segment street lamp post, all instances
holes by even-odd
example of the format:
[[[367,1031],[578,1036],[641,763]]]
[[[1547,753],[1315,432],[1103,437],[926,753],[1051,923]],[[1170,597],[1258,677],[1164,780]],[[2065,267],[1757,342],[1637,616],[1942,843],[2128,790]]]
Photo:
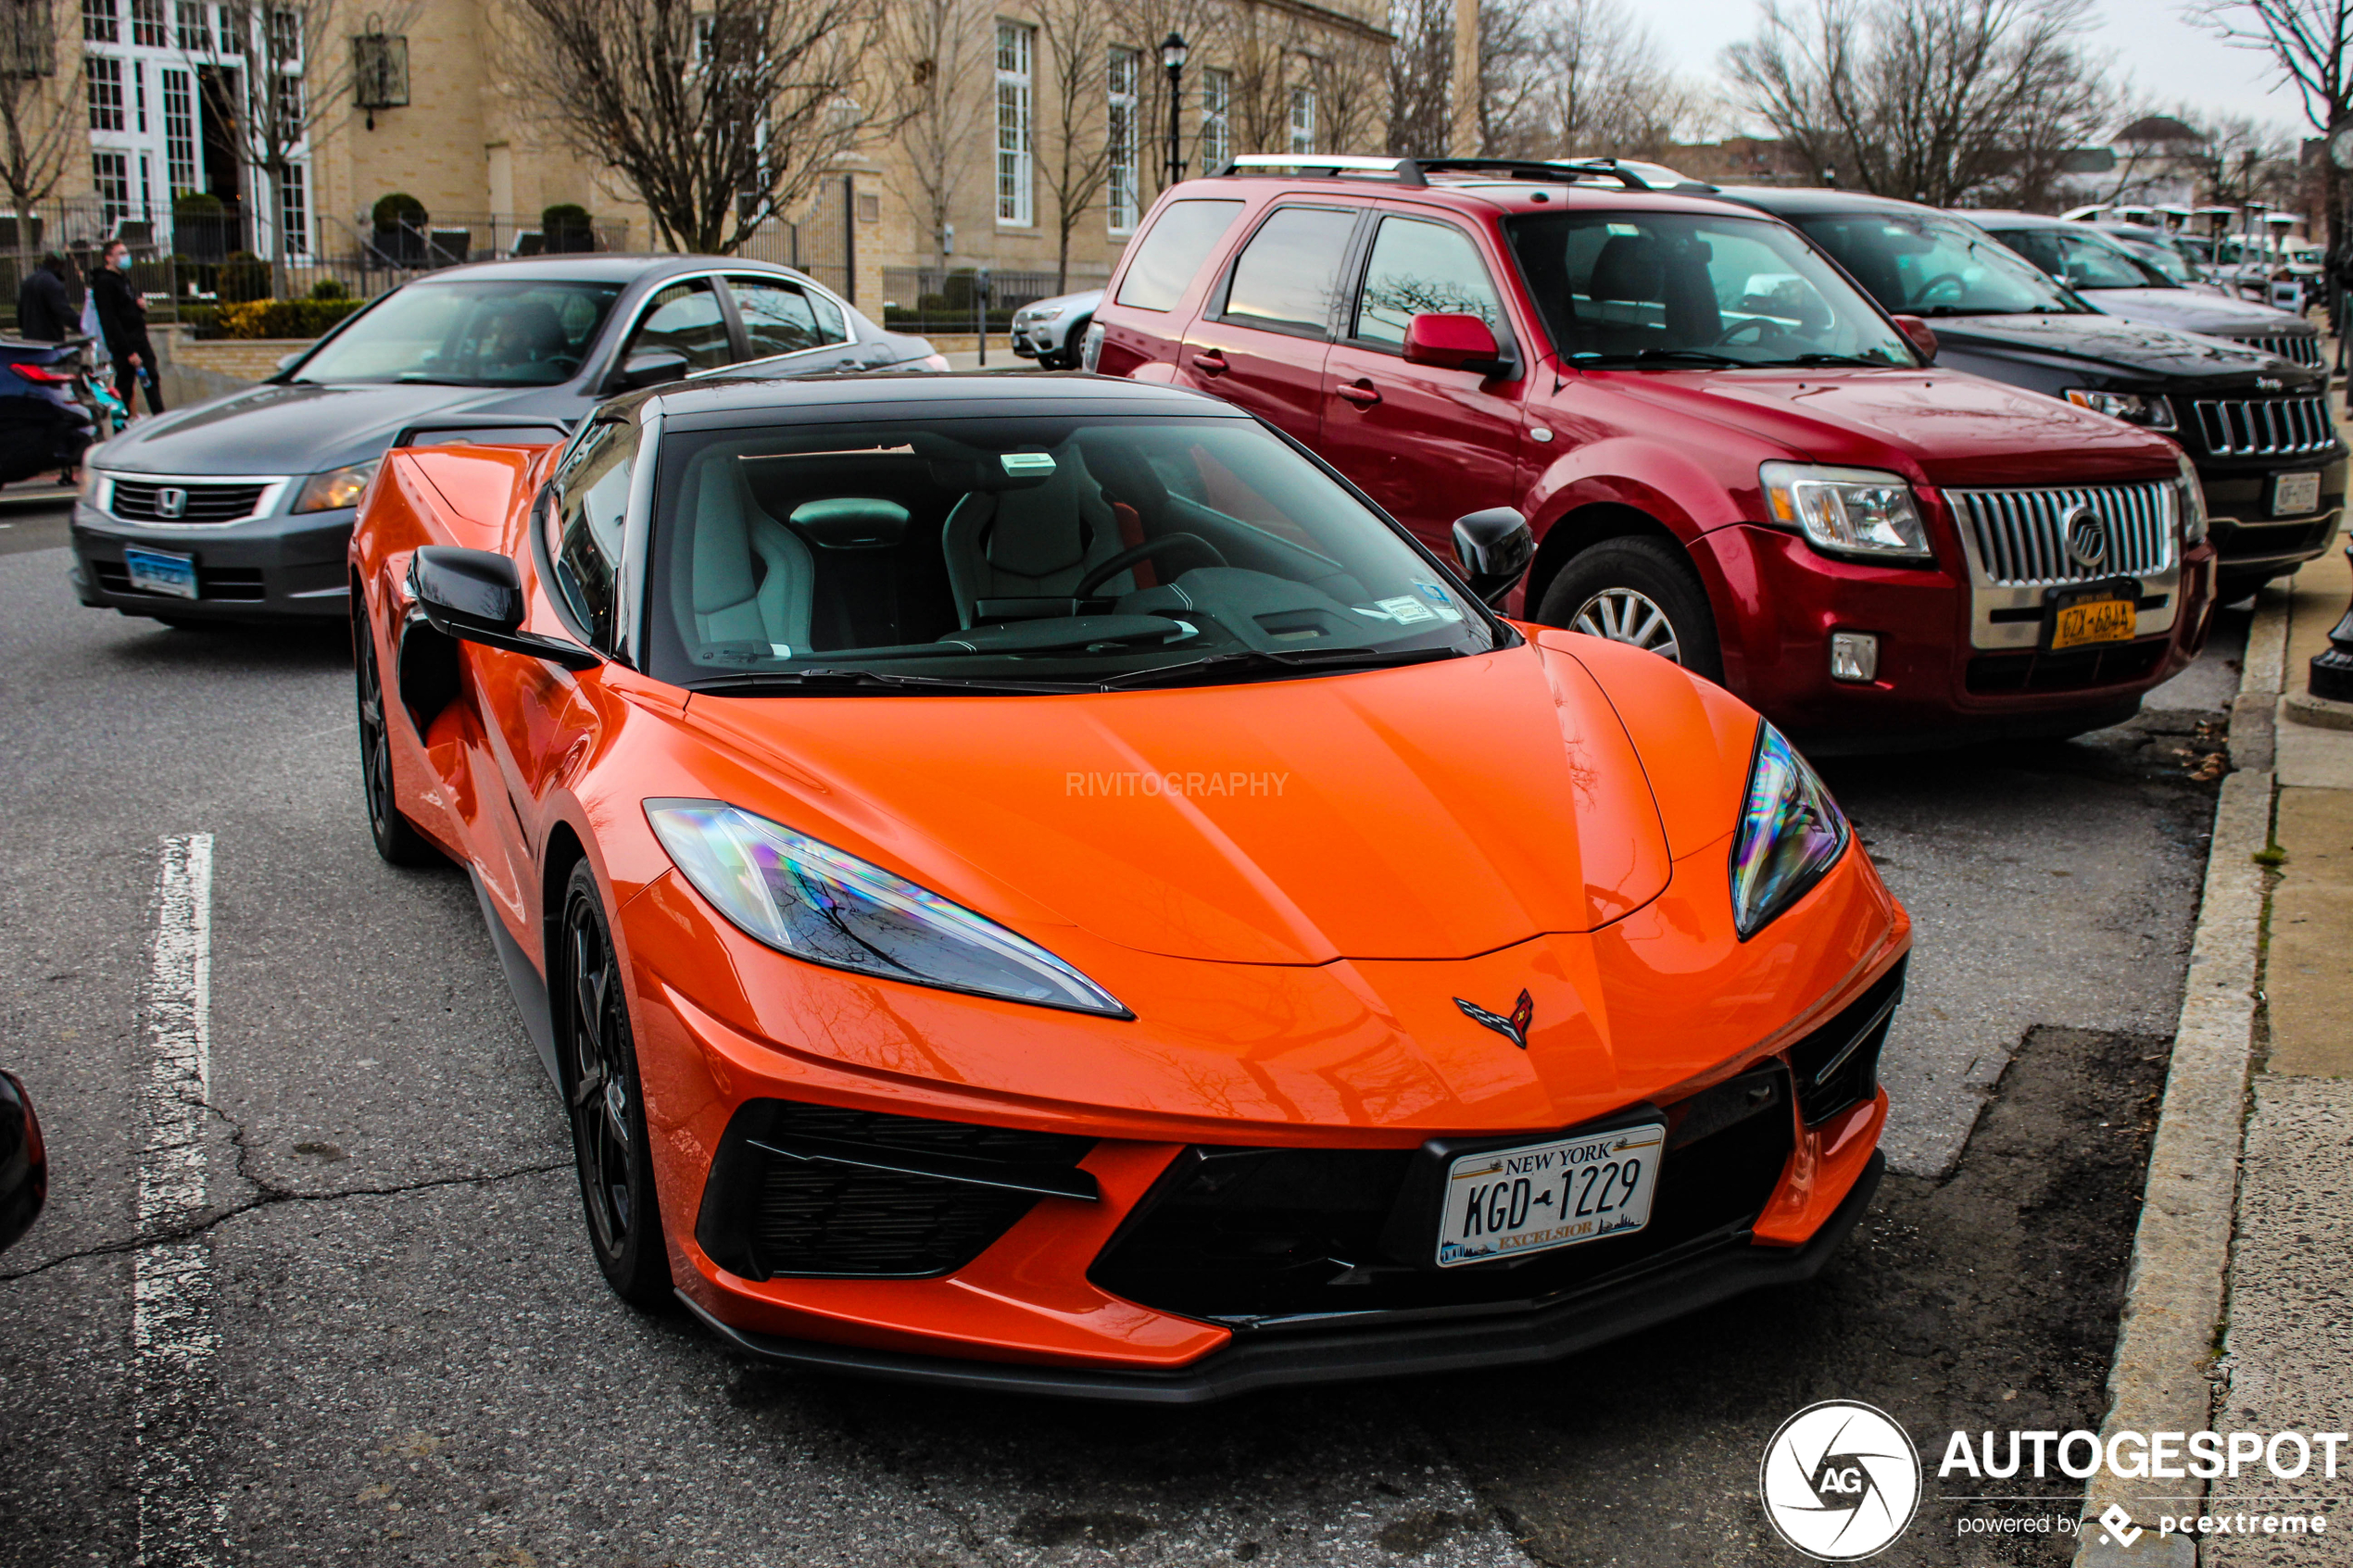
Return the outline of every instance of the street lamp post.
[[[1188,56],[1188,45],[1181,34],[1173,30],[1161,45],[1161,57],[1168,81],[1169,115],[1166,153],[1166,184],[1173,185],[1183,179],[1185,164],[1181,152],[1181,87],[1183,69]]]

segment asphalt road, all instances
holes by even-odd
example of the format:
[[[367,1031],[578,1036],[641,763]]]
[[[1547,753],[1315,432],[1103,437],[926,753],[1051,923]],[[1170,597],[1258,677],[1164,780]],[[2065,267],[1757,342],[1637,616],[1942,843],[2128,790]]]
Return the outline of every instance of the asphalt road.
[[[1864,1231],[1816,1285],[1763,1296],[1540,1373],[1277,1395],[1173,1416],[931,1393],[744,1366],[677,1317],[638,1318],[607,1294],[585,1248],[563,1127],[460,876],[394,872],[371,854],[357,790],[347,648],[341,633],[177,632],[72,604],[56,515],[0,510],[0,1060],[29,1079],[46,1125],[56,1180],[46,1217],[0,1264],[0,1564],[416,1564],[765,1565],[1165,1562],[1565,1564],[1796,1562],[1767,1537],[1752,1492],[1763,1438],[1802,1404],[1842,1394],[1885,1404],[1930,1445],[1949,1426],[2095,1425],[2149,1107],[2183,969],[2212,790],[2191,778],[2196,710],[2220,708],[2234,677],[2221,648],[2139,726],[2070,745],[1835,764],[1825,771],[1919,926],[1912,993],[1888,1059],[1895,1170]],[[1933,1477],[1931,1506],[1890,1562],[2053,1562],[2048,1545],[1957,1540]],[[188,1032],[188,995],[206,997],[208,1031]],[[173,1171],[198,1192],[172,1210]]]

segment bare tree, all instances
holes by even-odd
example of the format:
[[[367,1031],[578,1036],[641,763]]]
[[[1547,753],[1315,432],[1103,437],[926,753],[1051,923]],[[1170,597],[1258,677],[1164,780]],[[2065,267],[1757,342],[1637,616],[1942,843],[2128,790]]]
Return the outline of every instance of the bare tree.
[[[51,0],[0,0],[0,188],[4,188],[13,209],[19,279],[31,270],[37,251],[32,231],[33,207],[55,194],[72,153],[82,146],[83,80],[80,68],[65,80],[58,79],[59,38],[57,19]]]
[[[833,161],[890,125],[890,119],[862,105],[856,93],[866,63],[888,58],[878,0],[514,0],[504,43],[512,90],[555,141],[619,174],[644,201],[662,244],[674,250],[733,255],[766,220],[800,207]]]
[[[2193,0],[2185,14],[2229,44],[2266,55],[2279,78],[2296,90],[2309,127],[2324,135],[2353,113],[2353,0]],[[2343,207],[2344,172],[2324,158],[2322,176],[2332,262],[2341,266],[2350,238],[2345,231]]]
[[[1344,154],[1375,152],[1387,144],[1390,99],[1387,78],[1389,44],[1367,33],[1346,31],[1333,34],[1304,62],[1306,83],[1316,98],[1318,151]]]
[[[900,139],[910,169],[911,186],[900,194],[923,228],[926,241],[946,263],[949,229],[956,200],[989,128],[993,98],[985,86],[991,14],[978,0],[899,0],[887,10],[884,59],[897,99]]]
[[[1057,234],[1057,294],[1066,291],[1072,233],[1111,181],[1114,153],[1134,157],[1133,144],[1115,148],[1108,116],[1107,77],[1112,34],[1109,8],[1099,0],[1046,0],[1037,7],[1038,33],[1045,76],[1039,128],[1047,144],[1037,162],[1054,207]]]
[[[1390,103],[1388,151],[1399,157],[1435,156],[1449,148],[1453,122],[1453,104],[1455,49],[1455,7],[1453,0],[1391,0],[1390,29],[1393,38],[1387,74]]]

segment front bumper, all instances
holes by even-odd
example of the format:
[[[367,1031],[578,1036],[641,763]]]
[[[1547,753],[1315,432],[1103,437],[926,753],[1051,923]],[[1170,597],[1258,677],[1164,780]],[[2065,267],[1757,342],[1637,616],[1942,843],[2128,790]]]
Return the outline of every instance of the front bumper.
[[[2218,571],[2238,583],[2284,573],[2325,552],[2339,528],[2345,504],[2349,460],[2341,457],[2320,467],[2320,508],[2308,513],[2274,516],[2271,504],[2274,487],[2281,474],[2316,472],[2312,460],[2234,462],[2206,457],[2196,459],[2208,510],[2211,536],[2219,558]]]
[[[220,526],[175,527],[128,522],[77,501],[71,525],[72,583],[82,603],[132,614],[228,621],[340,621],[348,615],[348,546],[356,514],[354,508],[265,516]],[[132,591],[123,555],[126,545],[195,558],[199,595],[195,600]]]

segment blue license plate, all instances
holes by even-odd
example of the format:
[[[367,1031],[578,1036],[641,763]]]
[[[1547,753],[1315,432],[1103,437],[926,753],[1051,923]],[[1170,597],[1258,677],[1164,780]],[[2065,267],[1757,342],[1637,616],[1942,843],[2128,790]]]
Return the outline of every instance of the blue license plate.
[[[190,599],[199,597],[194,557],[126,546],[125,560],[131,589],[135,592]]]

